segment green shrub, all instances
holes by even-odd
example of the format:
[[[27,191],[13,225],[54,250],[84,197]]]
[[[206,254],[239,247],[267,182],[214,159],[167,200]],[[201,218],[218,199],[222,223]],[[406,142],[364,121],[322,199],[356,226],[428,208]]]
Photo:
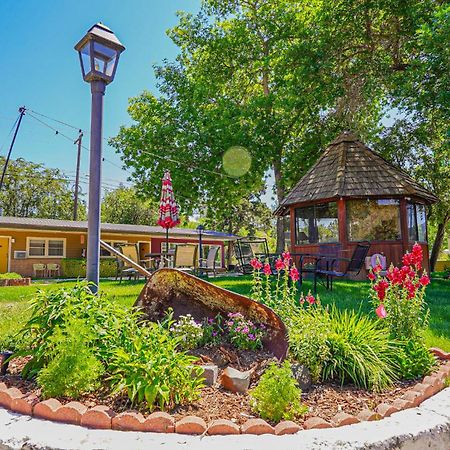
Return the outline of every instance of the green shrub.
[[[180,342],[180,349],[184,350],[188,350],[196,348],[199,344],[203,337],[203,333],[202,324],[195,321],[189,313],[185,316],[180,316],[177,321],[173,322],[170,327],[171,335],[178,337]]]
[[[399,343],[399,348],[397,353],[397,357],[400,377],[404,379],[415,379],[428,374],[435,365],[436,361],[433,355],[422,341],[405,341]]]
[[[307,407],[301,404],[301,390],[298,386],[297,382],[293,377],[289,362],[285,361],[281,366],[271,363],[260,379],[257,386],[250,391],[250,398],[252,410],[260,415],[262,418],[277,422],[283,419],[290,420],[307,412]]]
[[[139,404],[145,401],[151,411],[156,403],[162,409],[197,399],[203,383],[202,379],[194,375],[200,375],[201,369],[192,365],[197,359],[177,350],[180,343],[180,338],[172,336],[166,327],[152,322],[141,328],[126,340],[122,348],[117,348],[112,356],[109,367],[111,373],[110,380],[115,393],[125,391],[133,404]]]
[[[61,260],[62,275],[67,278],[86,278],[86,258],[66,258]],[[101,258],[100,261],[100,277],[104,278],[116,276],[117,266],[116,262],[114,258]]]
[[[99,379],[103,372],[103,366],[95,356],[93,350],[90,346],[93,340],[93,334],[82,320],[72,318],[66,323],[64,328],[57,326],[49,340],[49,353],[50,357],[48,365],[39,372],[37,380],[42,389],[43,396],[47,398],[54,396],[63,396],[77,398],[82,394],[92,391],[99,385]]]
[[[292,358],[301,364],[307,367],[314,382],[319,381],[322,373],[325,361],[329,358],[330,351],[327,338],[330,332],[329,323],[330,319],[327,310],[318,305],[316,306],[309,306],[305,308],[294,308],[289,318],[284,319],[289,331],[289,352]]]
[[[8,272],[6,273],[0,273],[0,279],[20,279],[23,277],[19,274],[14,272]]]
[[[80,283],[71,288],[64,288],[52,290],[39,291],[31,301],[31,317],[21,330],[20,336],[28,342],[32,343],[31,348],[21,353],[33,356],[31,360],[27,363],[23,371],[23,377],[33,377],[48,363],[51,352],[50,338],[57,327],[64,328],[66,321],[71,318],[80,318],[92,329],[94,338],[93,345],[97,357],[106,362],[116,347],[120,347],[123,343],[138,327],[139,312],[133,311],[111,302],[104,296],[91,294],[87,283]]]
[[[379,391],[391,385],[397,378],[397,345],[390,338],[386,328],[366,316],[358,314],[354,311],[339,311],[335,306],[330,310],[328,326],[330,331],[327,337],[327,344],[329,348],[329,354],[323,365],[322,380],[336,380],[342,383],[350,381],[358,386]]]

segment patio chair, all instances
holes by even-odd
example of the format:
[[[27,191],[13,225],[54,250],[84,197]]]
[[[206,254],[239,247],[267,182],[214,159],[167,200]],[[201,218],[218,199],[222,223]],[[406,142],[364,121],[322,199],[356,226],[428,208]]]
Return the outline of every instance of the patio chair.
[[[198,249],[198,244],[180,244],[176,246],[175,251],[173,266],[174,268],[182,271],[191,272],[196,272],[198,265],[198,259],[197,255]]]
[[[121,283],[123,278],[124,277],[128,277],[128,280],[131,280],[133,277],[136,281],[139,277],[139,272],[135,269],[134,268],[125,266],[125,265],[124,261],[119,258],[116,258],[116,261],[117,267],[115,280],[117,281],[119,278],[119,283]]]
[[[39,263],[37,264],[33,264],[33,274],[34,278],[36,278],[38,277],[38,273],[41,273],[41,277],[45,277],[47,273],[47,268],[45,264]]]
[[[142,267],[146,268],[150,267],[151,260],[147,259],[141,259],[139,254],[138,245],[136,244],[123,244],[118,247],[123,255],[127,257],[137,264],[141,265]]]
[[[219,249],[220,251],[220,246],[211,246],[208,251],[207,258],[203,258],[199,260],[199,272],[208,274],[212,273],[214,277],[218,273],[216,272],[226,270],[216,266],[216,260]]]
[[[47,271],[48,277],[55,276],[60,276],[60,265],[55,263],[49,263],[51,264],[47,264]]]
[[[276,273],[273,264],[274,260],[279,256],[276,254],[269,253],[267,238],[243,238],[237,240],[235,244],[235,251],[239,269],[244,274],[251,274],[253,270],[249,262],[254,258],[258,258],[263,262],[269,262],[272,269],[272,273]]]
[[[351,275],[357,276],[363,267],[365,260],[370,248],[370,243],[364,244],[359,243],[356,246],[351,258],[330,257],[324,256],[318,257],[315,264],[314,277],[314,294],[317,290],[317,279],[321,276],[326,276],[326,288],[332,290],[333,284],[333,279],[336,277],[342,278]],[[344,270],[340,270],[341,265],[344,265]]]

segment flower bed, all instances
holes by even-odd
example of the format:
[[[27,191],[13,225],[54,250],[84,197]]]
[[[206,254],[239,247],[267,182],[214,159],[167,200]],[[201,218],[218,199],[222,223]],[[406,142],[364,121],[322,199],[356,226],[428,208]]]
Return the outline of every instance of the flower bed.
[[[190,314],[175,316],[169,309],[159,322],[144,321],[139,311],[130,311],[91,294],[86,285],[80,284],[71,289],[42,292],[34,299],[32,317],[20,335],[30,348],[16,354],[12,360],[9,374],[0,379],[0,405],[43,418],[90,426],[129,430],[177,432],[191,434],[270,433],[283,434],[296,432],[303,428],[326,428],[386,417],[397,411],[415,406],[448,384],[450,371],[449,354],[436,349],[432,353],[425,347],[423,335],[428,315],[424,299],[427,282],[426,274],[420,272],[420,254],[415,246],[411,255],[406,254],[402,269],[389,268],[387,279],[379,277],[378,267],[371,273],[374,311],[373,317],[322,305],[318,296],[298,294],[296,284],[299,274],[288,253],[283,254],[272,267],[266,262],[253,260],[254,274],[253,299],[273,309],[286,325],[289,336],[289,359],[281,363],[262,344],[269,331],[263,324],[249,320],[243,313],[233,312],[195,320]]]
[[[338,427],[368,420],[379,420],[401,410],[417,406],[446,386],[450,372],[450,354],[435,348],[435,353],[441,357],[440,364],[436,371],[419,382],[399,384],[392,389],[381,394],[376,394],[352,387],[341,387],[333,384],[313,386],[310,392],[304,395],[304,402],[309,408],[309,412],[299,421],[281,421],[276,423],[259,419],[253,416],[246,397],[241,394],[232,394],[213,387],[205,388],[201,400],[186,407],[167,412],[156,412],[149,414],[127,409],[127,404],[112,406],[111,401],[103,403],[93,396],[86,396],[78,402],[63,398],[43,400],[36,385],[24,382],[18,374],[25,361],[11,361],[11,374],[0,378],[0,407],[23,414],[31,415],[42,419],[75,424],[93,428],[156,432],[175,432],[183,434],[261,434],[265,433],[281,435],[295,433],[303,429]]]

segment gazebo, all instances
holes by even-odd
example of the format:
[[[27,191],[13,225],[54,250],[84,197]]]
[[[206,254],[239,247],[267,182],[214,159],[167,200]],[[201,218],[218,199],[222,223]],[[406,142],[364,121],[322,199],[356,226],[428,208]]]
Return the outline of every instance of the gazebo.
[[[332,254],[341,257],[350,257],[358,242],[370,242],[369,256],[378,253],[386,257],[388,266],[400,264],[402,255],[417,241],[422,246],[424,255],[424,267],[429,270],[429,258],[427,238],[426,206],[438,201],[437,197],[419,184],[406,173],[386,160],[357,139],[355,135],[349,132],[344,132],[328,146],[317,161],[283,200],[275,212],[279,216],[290,215],[291,252],[295,253]]]

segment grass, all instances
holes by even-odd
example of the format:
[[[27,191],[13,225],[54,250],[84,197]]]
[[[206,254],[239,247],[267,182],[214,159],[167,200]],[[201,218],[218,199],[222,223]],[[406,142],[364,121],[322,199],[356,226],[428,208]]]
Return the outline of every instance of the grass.
[[[76,282],[58,282],[20,287],[5,287],[0,289],[0,348],[2,344],[2,336],[10,335],[20,328],[28,317],[27,302],[35,294],[38,289],[50,290],[57,289],[62,286],[68,287],[73,286]],[[450,280],[434,279],[427,289],[427,302],[430,309],[430,322],[426,337],[428,345],[442,348],[446,351],[450,351]],[[335,282],[332,293],[320,286],[318,290],[322,303],[327,304],[335,303],[339,309],[351,309],[367,313],[373,314],[373,309],[368,299],[369,282],[340,280]],[[100,283],[100,290],[114,300],[125,306],[131,306],[137,298],[144,285],[144,281],[125,281],[120,284],[115,281],[105,280]],[[251,276],[246,276],[217,278],[212,281],[219,286],[244,295],[249,295],[251,288]],[[304,281],[303,288],[305,293],[313,287],[310,281]]]

